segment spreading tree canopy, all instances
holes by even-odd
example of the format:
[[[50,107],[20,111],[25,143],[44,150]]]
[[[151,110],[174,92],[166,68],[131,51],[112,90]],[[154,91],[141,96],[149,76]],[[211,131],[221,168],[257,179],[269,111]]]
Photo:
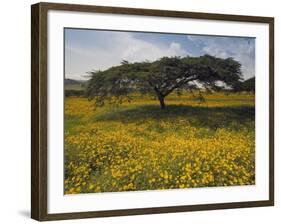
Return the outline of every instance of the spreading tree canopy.
[[[241,64],[232,58],[223,59],[208,55],[198,57],[164,57],[158,60],[152,62],[148,61],[131,63],[127,61],[122,61],[121,65],[112,67],[103,71],[93,71],[89,72],[91,76],[87,88],[86,93],[90,100],[95,100],[96,106],[102,106],[106,101],[110,102],[121,103],[125,100],[130,100],[130,94],[137,91],[144,94],[153,92],[159,101],[161,109],[165,109],[165,97],[176,90],[191,89],[196,85],[209,90],[217,90],[222,86],[226,86],[231,87],[241,79]]]

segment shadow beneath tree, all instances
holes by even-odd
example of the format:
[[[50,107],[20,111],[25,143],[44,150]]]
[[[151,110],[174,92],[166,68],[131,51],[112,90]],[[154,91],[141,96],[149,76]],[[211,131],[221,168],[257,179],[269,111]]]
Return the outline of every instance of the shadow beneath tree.
[[[208,127],[212,129],[216,129],[222,127],[234,129],[241,127],[241,125],[254,125],[255,117],[255,106],[223,107],[192,106],[182,105],[167,105],[166,109],[161,110],[158,105],[145,105],[130,109],[119,109],[111,111],[106,112],[102,114],[97,115],[94,119],[96,121],[120,121],[124,123],[142,123],[149,119],[161,121],[173,121],[177,122],[178,119],[182,119],[188,121],[192,125],[198,127]]]

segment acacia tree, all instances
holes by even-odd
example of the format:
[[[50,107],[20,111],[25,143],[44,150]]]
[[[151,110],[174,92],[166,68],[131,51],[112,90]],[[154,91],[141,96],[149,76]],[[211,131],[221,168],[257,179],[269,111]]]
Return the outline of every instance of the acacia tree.
[[[223,59],[208,55],[197,57],[164,57],[158,60],[152,62],[146,61],[142,62],[130,63],[127,61],[123,61],[120,66],[115,66],[103,71],[93,71],[88,73],[91,75],[87,88],[86,93],[90,100],[95,100],[96,106],[102,106],[107,101],[110,103],[121,103],[125,100],[130,100],[130,94],[137,91],[143,94],[150,93],[154,93],[159,101],[161,109],[165,109],[165,97],[176,90],[189,89],[194,88],[194,84],[209,90],[218,90],[222,85],[231,87],[241,79],[241,64],[232,58]]]

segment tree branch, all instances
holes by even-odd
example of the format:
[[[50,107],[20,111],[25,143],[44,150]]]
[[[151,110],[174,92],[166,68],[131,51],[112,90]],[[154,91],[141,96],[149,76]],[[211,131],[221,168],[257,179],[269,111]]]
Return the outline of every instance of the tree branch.
[[[178,88],[183,85],[191,81],[193,81],[197,79],[197,77],[192,77],[194,78],[185,79],[180,81],[175,85],[173,86],[169,89],[162,95],[166,96],[169,95],[174,89]]]

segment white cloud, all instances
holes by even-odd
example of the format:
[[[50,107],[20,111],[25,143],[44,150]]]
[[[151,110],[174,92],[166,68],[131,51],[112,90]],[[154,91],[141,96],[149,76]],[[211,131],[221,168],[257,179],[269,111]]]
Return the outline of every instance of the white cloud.
[[[201,45],[201,51],[206,54],[209,54],[214,56],[223,58],[232,57],[237,60],[241,63],[242,67],[241,67],[243,75],[246,79],[255,75],[255,61],[254,57],[255,53],[255,45],[253,41],[249,43],[249,40],[245,38],[240,38],[218,37],[196,36],[187,36],[188,40],[189,40],[198,45]]]
[[[132,62],[148,60],[152,61],[160,58],[164,56],[182,56],[187,55],[187,52],[181,48],[181,46],[179,43],[173,42],[168,46],[166,47],[162,47],[162,48],[158,46],[142,40],[129,39],[127,43],[129,45],[128,46],[122,55],[124,59]]]
[[[188,54],[191,55],[185,50],[184,50],[180,44],[176,42],[171,42],[170,45],[164,45],[156,44],[146,41],[142,39],[138,39],[134,37],[129,33],[113,33],[110,37],[104,39],[103,44],[98,45],[94,44],[88,48],[84,48],[80,46],[66,46],[65,64],[66,74],[67,77],[75,77],[79,78],[88,71],[93,69],[98,70],[103,70],[115,65],[119,65],[122,60],[127,60],[131,62],[150,60],[150,61],[155,60],[164,56],[184,56]],[[93,38],[93,43],[95,41]]]

